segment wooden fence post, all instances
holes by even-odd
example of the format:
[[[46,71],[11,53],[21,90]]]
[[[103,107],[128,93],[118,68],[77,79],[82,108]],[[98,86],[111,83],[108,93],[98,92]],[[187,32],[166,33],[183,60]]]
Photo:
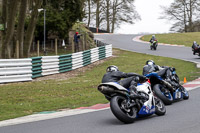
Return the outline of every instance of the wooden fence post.
[[[57,37],[55,40],[55,55],[59,54],[58,53],[57,48]]]
[[[87,37],[85,33],[84,36],[85,40],[84,38],[85,43],[84,41],[85,44],[84,46],[85,48],[86,51],[87,49]]]
[[[16,57],[18,60],[19,56],[19,41],[17,39],[16,46]]]
[[[82,50],[85,51],[85,37],[83,33],[82,45]]]
[[[37,56],[41,55],[40,54],[40,50],[39,39],[37,42]]]
[[[72,53],[74,53],[74,42],[72,38]]]

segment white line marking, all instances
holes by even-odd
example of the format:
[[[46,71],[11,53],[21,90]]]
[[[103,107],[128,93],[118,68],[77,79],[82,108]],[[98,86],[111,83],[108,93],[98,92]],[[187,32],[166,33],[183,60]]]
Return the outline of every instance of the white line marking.
[[[35,114],[27,116],[17,118],[13,119],[6,120],[2,121],[0,121],[0,127],[13,125],[26,123],[30,122],[34,122],[43,120],[47,120],[50,119],[63,117],[68,116],[82,114],[92,112],[104,110],[109,109],[109,107],[105,108],[96,110],[98,109],[73,109],[65,111],[61,111],[48,114]]]

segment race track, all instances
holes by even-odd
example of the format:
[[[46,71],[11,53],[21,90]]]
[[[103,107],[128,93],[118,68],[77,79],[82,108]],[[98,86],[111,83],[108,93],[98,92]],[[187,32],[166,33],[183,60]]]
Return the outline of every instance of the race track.
[[[166,115],[160,117],[155,115],[148,117],[136,120],[135,123],[126,125],[117,120],[114,116],[109,109],[93,112],[76,115],[69,116],[40,121],[14,125],[0,127],[0,133],[122,133],[126,132],[127,133],[199,133],[200,129],[200,115],[199,111],[200,105],[200,99],[199,95],[200,93],[200,89],[190,90],[190,99],[173,103],[171,106],[167,106],[167,111]],[[132,40],[136,35],[98,35],[94,37],[104,42],[113,44],[113,47],[141,53],[170,57],[186,60],[198,63],[200,62],[200,59],[196,56],[192,55],[191,48],[184,47],[164,46],[158,46],[158,51],[151,51],[148,44],[136,42]]]
[[[136,52],[148,54],[161,56],[174,58],[179,59],[180,59],[197,63],[200,63],[200,59],[197,55],[193,55],[192,52],[191,47],[181,47],[172,46],[158,45],[157,49],[156,51],[152,50],[151,51],[148,43],[144,43],[133,41],[133,37],[134,38],[139,35],[132,35],[110,34],[102,35],[100,34],[95,36],[96,39],[107,43],[109,44],[113,44],[113,47]]]

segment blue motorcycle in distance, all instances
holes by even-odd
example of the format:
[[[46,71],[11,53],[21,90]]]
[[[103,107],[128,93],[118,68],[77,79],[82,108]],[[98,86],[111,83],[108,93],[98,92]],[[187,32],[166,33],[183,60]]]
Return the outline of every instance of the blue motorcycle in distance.
[[[169,105],[173,103],[173,101],[184,99],[184,100],[189,99],[189,94],[187,90],[179,83],[179,78],[175,71],[175,68],[169,70],[170,76],[171,81],[170,82],[174,84],[171,84],[165,80],[164,75],[164,73],[155,72],[144,75],[149,78],[154,92],[158,98],[159,97],[162,100],[165,105]],[[174,86],[175,85],[177,86]]]

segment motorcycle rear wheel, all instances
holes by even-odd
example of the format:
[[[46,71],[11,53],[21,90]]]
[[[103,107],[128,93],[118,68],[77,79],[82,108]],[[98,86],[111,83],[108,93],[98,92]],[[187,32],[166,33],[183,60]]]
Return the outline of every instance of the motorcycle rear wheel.
[[[154,91],[157,97],[161,99],[165,105],[169,105],[173,103],[173,98],[170,92],[166,94],[165,93],[165,92],[160,91],[163,90],[163,86],[160,84],[156,84],[153,88]],[[168,96],[169,97],[166,96],[167,94]]]
[[[117,119],[125,123],[133,123],[135,120],[137,115],[138,109],[136,107],[126,108],[126,98],[125,98],[121,96],[115,96],[111,99],[110,103],[110,107],[113,114],[114,114]]]
[[[154,97],[155,101],[155,114],[159,116],[165,115],[166,111],[166,108],[163,102],[161,101],[163,100],[158,99],[160,98]]]

